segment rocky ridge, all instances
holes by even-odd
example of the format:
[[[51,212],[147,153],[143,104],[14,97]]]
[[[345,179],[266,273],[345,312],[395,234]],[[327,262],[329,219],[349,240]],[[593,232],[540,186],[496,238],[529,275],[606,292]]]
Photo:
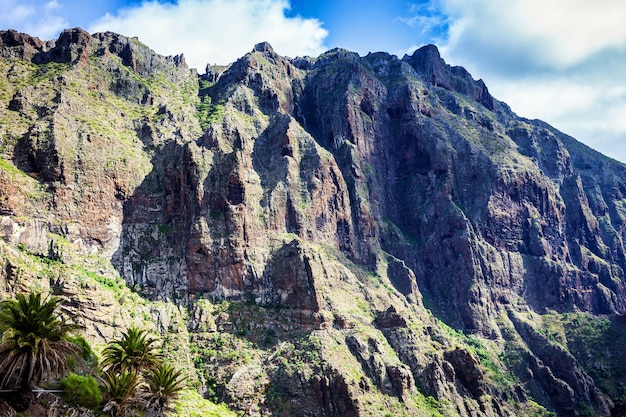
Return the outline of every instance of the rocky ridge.
[[[401,59],[383,52],[361,56],[338,48],[315,58],[282,58],[265,42],[228,67],[210,67],[200,77],[186,66],[183,56],[161,57],[137,40],[110,33],[93,35],[74,28],[49,43],[12,31],[0,32],[0,111],[1,131],[0,212],[3,290],[7,294],[35,285],[67,297],[66,311],[87,327],[87,334],[96,342],[131,323],[156,324],[172,356],[187,367],[204,393],[252,415],[444,415],[507,416],[554,412],[558,415],[610,415],[626,398],[614,388],[625,381],[618,373],[598,371],[609,362],[618,369],[622,363],[609,352],[593,364],[581,355],[589,341],[607,336],[622,341],[626,258],[624,250],[626,167],[599,154],[544,123],[518,117],[461,67],[449,67],[430,44]],[[595,331],[578,335],[566,330],[583,319]]]

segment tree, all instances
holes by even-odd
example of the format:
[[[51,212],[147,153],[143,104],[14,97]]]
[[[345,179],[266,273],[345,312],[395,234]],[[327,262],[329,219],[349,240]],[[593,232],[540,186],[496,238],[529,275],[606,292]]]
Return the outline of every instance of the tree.
[[[25,391],[32,390],[33,385],[40,382],[43,378],[53,376],[60,376],[67,370],[67,357],[81,358],[80,348],[65,339],[71,331],[76,330],[77,326],[67,324],[60,316],[57,310],[62,301],[59,297],[50,296],[43,298],[41,294],[31,293],[27,295],[17,294],[15,299],[4,300],[0,304],[0,329],[2,336],[0,343],[0,388],[15,388]]]
[[[123,368],[128,371],[137,373],[151,369],[161,361],[161,354],[158,353],[156,344],[158,340],[148,337],[146,331],[131,326],[120,338],[109,343],[102,353],[103,358],[101,365],[103,371],[110,372],[120,372]]]
[[[139,403],[139,399],[135,394],[141,382],[139,375],[136,371],[128,370],[125,367],[118,370],[108,370],[104,372],[103,376],[105,388],[107,395],[107,401],[102,411],[110,411],[112,417],[117,417],[126,415],[126,411]]]
[[[142,381],[141,376],[157,368],[161,363],[162,356],[157,349],[157,340],[149,337],[146,331],[131,326],[127,331],[122,333],[121,337],[108,343],[102,353],[101,367],[104,373],[105,386],[107,393],[107,403],[104,410],[110,411],[112,416],[125,416],[128,410],[142,403],[142,398],[139,394],[138,389]]]
[[[169,404],[178,397],[179,392],[185,389],[187,385],[182,371],[176,369],[168,364],[164,363],[152,369],[149,373],[144,375],[147,385],[145,389],[144,397],[146,401],[146,407],[148,411],[148,416],[153,417],[162,417],[166,411],[170,410]]]

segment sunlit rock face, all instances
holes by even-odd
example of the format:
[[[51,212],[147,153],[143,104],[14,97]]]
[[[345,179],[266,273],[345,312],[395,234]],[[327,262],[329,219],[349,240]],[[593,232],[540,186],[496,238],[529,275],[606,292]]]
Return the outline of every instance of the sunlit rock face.
[[[592,151],[545,124],[520,118],[491,96],[483,82],[474,80],[463,68],[446,66],[434,46],[427,46],[402,59],[378,52],[364,57],[339,49],[315,58],[286,59],[275,54],[267,44],[262,44],[224,71],[206,91],[214,102],[220,102],[220,121],[211,125],[197,143],[211,167],[201,187],[194,190],[196,201],[208,202],[197,207],[187,260],[193,287],[205,291],[252,291],[260,295],[269,290],[262,277],[270,255],[261,250],[282,234],[291,233],[304,240],[331,245],[364,269],[375,271],[388,254],[404,263],[436,311],[465,329],[487,330],[494,315],[520,298],[537,311],[578,309],[598,313],[622,312],[624,307],[622,275],[624,266],[622,199],[625,187],[623,166]],[[227,242],[233,250],[217,256]]]

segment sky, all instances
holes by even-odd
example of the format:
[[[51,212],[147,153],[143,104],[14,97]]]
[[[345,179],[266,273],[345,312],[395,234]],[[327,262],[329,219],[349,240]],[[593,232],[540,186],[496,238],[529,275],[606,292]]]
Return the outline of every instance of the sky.
[[[287,56],[316,56],[336,46],[365,55],[370,52],[384,51],[401,57],[426,44],[436,44],[447,63],[465,67],[475,79],[483,79],[494,97],[509,104],[514,112],[523,117],[540,119],[607,155],[626,163],[626,0],[263,0],[0,0],[0,29],[14,29],[47,40],[55,39],[64,28],[80,27],[93,33],[108,30],[138,38],[157,52],[165,55],[184,54],[188,64],[202,74],[207,64],[227,64],[249,52],[257,42],[268,41],[279,54]]]

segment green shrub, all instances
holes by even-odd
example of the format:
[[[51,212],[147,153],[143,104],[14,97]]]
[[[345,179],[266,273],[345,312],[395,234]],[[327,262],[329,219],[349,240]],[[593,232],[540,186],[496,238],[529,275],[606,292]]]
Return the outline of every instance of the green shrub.
[[[98,359],[91,347],[84,337],[80,335],[70,336],[66,337],[66,340],[73,343],[78,346],[81,350],[81,355],[83,359],[89,365],[97,365]]]
[[[96,379],[90,375],[82,376],[74,373],[70,373],[62,380],[62,384],[64,391],[64,397],[66,401],[82,406],[93,409],[97,408],[102,403],[102,397]]]

